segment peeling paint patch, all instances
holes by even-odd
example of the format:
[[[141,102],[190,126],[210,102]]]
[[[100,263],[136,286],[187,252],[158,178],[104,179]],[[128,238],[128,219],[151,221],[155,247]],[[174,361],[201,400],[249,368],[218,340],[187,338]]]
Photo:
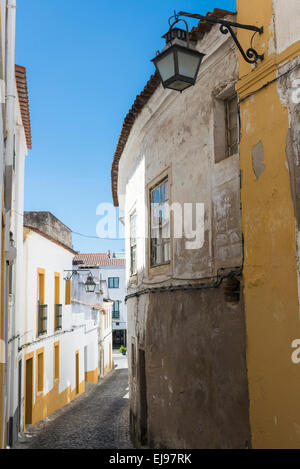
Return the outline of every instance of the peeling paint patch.
[[[265,170],[266,168],[264,162],[263,164],[264,156],[264,148],[262,142],[260,141],[259,143],[255,145],[252,149],[252,164],[253,170],[257,179],[259,179],[261,175]]]

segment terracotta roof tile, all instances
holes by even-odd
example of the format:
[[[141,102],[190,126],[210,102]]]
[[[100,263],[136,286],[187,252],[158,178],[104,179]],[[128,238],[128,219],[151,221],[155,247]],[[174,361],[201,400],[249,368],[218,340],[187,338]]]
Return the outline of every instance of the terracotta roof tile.
[[[156,71],[155,74],[151,76],[144,89],[136,98],[134,103],[124,120],[122,129],[114,156],[111,171],[111,181],[113,201],[115,206],[118,206],[118,178],[119,162],[127,142],[132,128],[136,119],[146,104],[152,96],[160,84],[160,79]],[[206,32],[210,31],[213,25],[204,21],[199,21],[198,26],[191,30],[191,38],[196,41],[201,40]],[[206,16],[213,16],[221,18],[231,15],[235,15],[235,13],[229,11],[215,8],[213,12],[208,12]]]
[[[108,253],[78,253],[74,258],[74,262],[82,261],[83,262],[82,266],[90,266],[88,267],[97,266],[125,266],[126,262],[125,258],[116,258],[110,257]]]
[[[26,68],[15,64],[15,73],[16,83],[18,94],[21,113],[26,139],[27,148],[32,149],[31,127],[30,116],[29,104],[28,93],[26,72]]]

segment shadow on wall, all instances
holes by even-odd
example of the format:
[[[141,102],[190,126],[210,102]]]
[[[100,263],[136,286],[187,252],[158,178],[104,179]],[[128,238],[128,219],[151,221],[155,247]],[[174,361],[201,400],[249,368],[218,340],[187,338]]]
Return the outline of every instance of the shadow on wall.
[[[210,288],[207,281],[200,287],[184,285],[167,289],[161,285],[156,290],[145,288],[144,294],[130,296],[127,301],[128,321],[128,345],[130,400],[130,421],[132,442],[136,447],[147,446],[153,448],[244,448],[250,447],[249,404],[246,359],[246,342],[243,288],[243,278],[240,271],[225,278],[212,280]]]

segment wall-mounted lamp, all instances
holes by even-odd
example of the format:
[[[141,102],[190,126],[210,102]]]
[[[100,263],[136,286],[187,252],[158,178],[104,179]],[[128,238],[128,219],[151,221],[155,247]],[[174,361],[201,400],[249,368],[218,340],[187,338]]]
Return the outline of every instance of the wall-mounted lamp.
[[[89,272],[89,274],[85,283],[84,282],[85,289],[87,293],[94,293],[96,288],[96,284],[94,280],[93,276],[90,270],[82,269],[79,270],[71,270],[65,271],[69,273],[68,274],[64,280],[69,281],[70,281],[73,276],[74,275],[78,275],[80,271],[81,272]]]
[[[156,57],[152,60],[162,81],[163,87],[175,90],[182,92],[185,89],[195,84],[202,60],[205,54],[198,52],[190,43],[188,23],[183,19],[178,17],[182,16],[202,20],[211,23],[217,23],[221,25],[220,30],[222,34],[226,34],[230,33],[233,38],[245,61],[251,64],[255,64],[260,60],[264,60],[264,55],[259,55],[252,45],[253,39],[256,33],[263,34],[263,27],[260,28],[255,26],[241,24],[210,16],[206,16],[180,12],[169,19],[170,30],[162,37],[166,39],[166,45],[161,53],[157,53]],[[254,31],[250,47],[245,53],[232,28],[234,27]],[[184,22],[186,26],[186,30],[173,27],[180,21]],[[174,18],[173,24],[170,22]]]
[[[96,284],[93,278],[92,274],[89,274],[85,283],[85,288],[87,293],[94,293],[96,288]]]

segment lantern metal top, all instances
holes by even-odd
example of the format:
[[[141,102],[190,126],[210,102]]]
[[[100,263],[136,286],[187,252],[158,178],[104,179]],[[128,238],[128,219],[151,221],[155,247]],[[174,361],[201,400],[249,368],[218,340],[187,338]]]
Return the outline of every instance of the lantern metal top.
[[[164,38],[166,40],[166,44],[168,44],[172,42],[173,40],[177,39],[182,41],[187,42],[187,31],[183,29],[179,28],[172,28],[165,34],[161,37]]]

